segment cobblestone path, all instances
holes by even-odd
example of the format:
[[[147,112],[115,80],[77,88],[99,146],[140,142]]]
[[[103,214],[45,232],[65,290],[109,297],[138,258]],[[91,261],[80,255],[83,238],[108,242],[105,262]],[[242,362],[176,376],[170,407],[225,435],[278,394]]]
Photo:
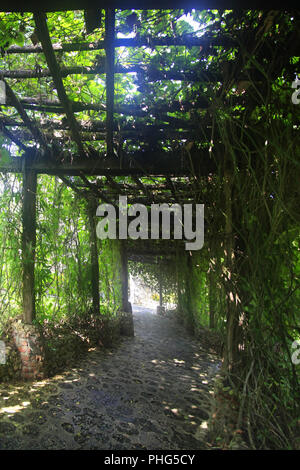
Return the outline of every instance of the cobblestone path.
[[[205,448],[203,433],[207,418],[207,402],[219,364],[217,358],[201,349],[201,345],[187,334],[174,320],[155,315],[151,310],[137,307],[134,312],[135,338],[124,338],[115,348],[108,350],[91,351],[76,367],[47,380],[19,385],[0,385],[0,449],[75,449],[134,450],[139,449],[154,450],[195,450]]]

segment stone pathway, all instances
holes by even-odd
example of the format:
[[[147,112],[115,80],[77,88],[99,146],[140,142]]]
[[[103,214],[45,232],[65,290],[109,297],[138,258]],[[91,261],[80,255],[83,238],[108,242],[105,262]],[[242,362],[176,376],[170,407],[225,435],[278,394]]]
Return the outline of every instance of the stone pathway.
[[[206,426],[208,403],[214,379],[220,365],[216,358],[202,350],[198,342],[193,339],[173,320],[155,315],[151,310],[135,307],[134,312],[135,338],[123,338],[119,345],[109,350],[90,351],[78,366],[48,380],[18,385],[0,385],[0,449],[47,449],[162,450],[195,450],[205,448],[203,433]]]

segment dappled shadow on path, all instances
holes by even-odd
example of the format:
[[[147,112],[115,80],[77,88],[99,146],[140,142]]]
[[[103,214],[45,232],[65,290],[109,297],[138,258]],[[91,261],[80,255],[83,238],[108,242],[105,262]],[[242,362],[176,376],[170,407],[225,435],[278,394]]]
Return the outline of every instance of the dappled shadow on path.
[[[0,449],[78,449],[133,450],[138,449],[195,450],[205,448],[203,433],[207,424],[209,401],[214,379],[220,364],[217,358],[202,350],[200,344],[186,333],[174,320],[155,315],[151,309],[134,308],[135,338],[124,338],[121,343],[112,349],[90,351],[78,366],[50,379],[27,384],[0,386]]]

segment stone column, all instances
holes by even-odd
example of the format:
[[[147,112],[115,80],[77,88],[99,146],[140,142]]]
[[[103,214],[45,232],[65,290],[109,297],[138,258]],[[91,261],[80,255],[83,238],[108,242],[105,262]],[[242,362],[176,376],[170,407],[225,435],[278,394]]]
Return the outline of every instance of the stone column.
[[[159,306],[157,306],[157,314],[165,315],[165,307],[163,306],[163,302],[162,285],[162,280],[161,271],[159,271]]]
[[[43,378],[43,371],[44,353],[41,336],[36,326],[29,324],[24,324],[21,320],[13,322],[12,327],[12,335],[16,346],[20,354],[21,362],[22,364],[21,377],[26,380],[40,379]]]

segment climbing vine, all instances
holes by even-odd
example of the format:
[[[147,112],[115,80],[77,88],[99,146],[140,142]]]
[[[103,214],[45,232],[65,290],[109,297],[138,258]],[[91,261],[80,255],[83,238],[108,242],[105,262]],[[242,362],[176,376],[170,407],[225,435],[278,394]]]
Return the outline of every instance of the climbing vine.
[[[176,193],[176,183],[186,186],[180,194],[205,205],[205,244],[200,252],[190,252],[177,245],[173,262],[165,261],[162,255],[152,264],[131,262],[129,271],[159,292],[161,282],[164,298],[177,299],[178,311],[187,327],[195,332],[204,326],[222,335],[222,377],[216,390],[215,411],[211,420],[212,439],[221,438],[223,447],[228,449],[239,435],[252,448],[296,448],[299,444],[299,366],[292,359],[292,343],[300,338],[299,309],[300,305],[299,152],[299,108],[291,100],[291,85],[299,68],[299,11],[183,10],[126,10],[116,12],[117,34],[144,40],[143,47],[117,48],[116,66],[131,73],[116,73],[116,152],[122,168],[124,154],[131,157],[136,150],[142,150],[143,162],[155,168],[164,152],[175,152],[182,166],[190,165],[190,178],[169,185],[167,195]],[[37,320],[61,319],[89,312],[92,304],[90,249],[86,203],[82,195],[71,188],[77,177],[71,177],[67,188],[58,177],[39,176],[38,187],[36,271]],[[28,112],[45,132],[47,145],[56,145],[62,156],[74,154],[77,145],[70,141],[68,125],[54,110],[58,106],[55,88],[45,72],[47,65],[43,54],[14,54],[8,51],[11,45],[31,47],[39,44],[32,15],[9,13],[0,24],[1,69],[14,84],[14,91]],[[105,107],[101,105],[106,93],[105,83],[99,71],[103,70],[104,50],[69,51],[60,49],[56,55],[58,63],[65,73],[64,82],[65,90],[74,107],[90,153],[105,150]],[[22,192],[20,177],[2,174],[0,184],[0,279],[1,321],[21,311],[21,212]],[[100,312],[114,315],[121,304],[120,267],[121,259],[117,241],[98,241],[101,303]],[[52,42],[59,43],[104,40],[103,21],[92,33],[86,28],[83,11],[48,13],[48,24]],[[21,141],[31,148],[34,142],[31,133],[25,132],[12,107],[1,106],[1,121],[14,128],[15,145],[6,133],[1,136],[0,168],[13,155],[19,157],[22,151]],[[153,183],[161,186],[163,177],[148,177],[141,184],[148,200],[157,196]],[[97,183],[107,197],[117,194],[99,179]],[[118,177],[112,183],[122,182],[127,190],[133,183],[130,177]],[[85,136],[96,120],[95,140]],[[70,73],[75,58],[77,65],[87,73]],[[49,133],[49,114],[56,133]],[[175,43],[179,36],[185,36],[186,44]],[[205,33],[203,45],[194,44]],[[167,45],[154,45],[158,38]],[[91,67],[98,78],[91,80]]]

